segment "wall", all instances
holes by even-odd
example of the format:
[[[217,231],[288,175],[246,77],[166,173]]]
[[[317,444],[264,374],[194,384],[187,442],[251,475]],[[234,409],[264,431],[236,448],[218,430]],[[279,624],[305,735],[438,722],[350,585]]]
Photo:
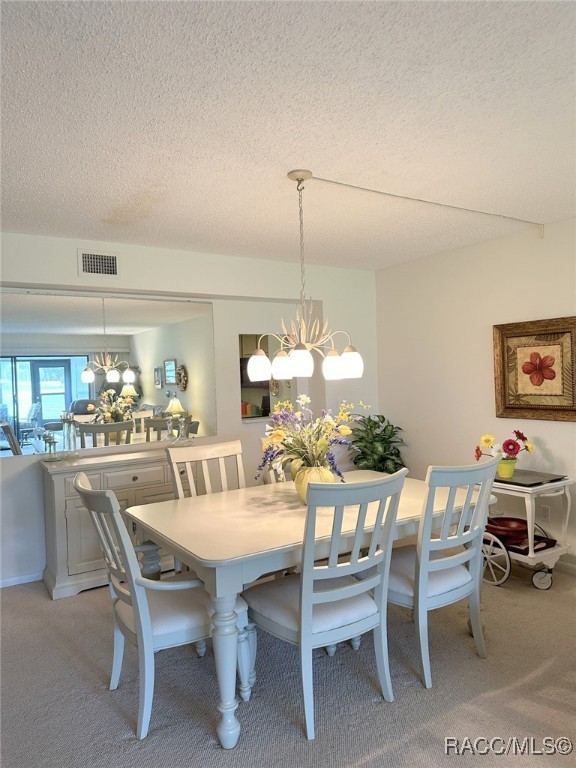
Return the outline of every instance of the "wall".
[[[403,427],[406,446],[402,453],[413,477],[424,478],[428,464],[473,464],[474,449],[482,433],[491,432],[501,441],[520,428],[535,444],[535,455],[521,454],[519,467],[561,472],[576,478],[576,422],[568,422],[499,418],[495,416],[492,325],[576,315],[576,252],[575,219],[546,226],[544,240],[535,229],[391,268],[377,274],[378,323],[380,353],[378,371],[380,409],[394,423]],[[572,515],[569,532],[572,545],[576,546],[576,515]],[[549,499],[556,521],[559,517],[559,499]],[[571,566],[576,565],[574,555],[564,558]],[[513,504],[510,511],[520,511]]]
[[[137,334],[132,337],[132,346],[131,359],[136,361],[141,371],[140,382],[142,389],[142,402],[166,407],[167,403],[166,391],[176,392],[179,400],[187,412],[200,422],[198,435],[215,435],[217,431],[214,372],[214,345],[212,316],[194,318],[179,323],[175,323]],[[178,365],[185,364],[188,374],[188,388],[182,393],[175,384],[165,384],[158,390],[154,384],[154,368],[162,365],[165,359],[176,359]]]
[[[134,292],[147,292],[174,295],[182,294],[213,301],[217,437],[200,439],[210,441],[242,438],[247,482],[252,483],[260,455],[260,437],[263,433],[265,420],[242,422],[240,408],[240,383],[238,365],[238,335],[279,329],[281,318],[292,320],[300,287],[299,263],[267,262],[164,249],[3,233],[2,238],[2,283],[9,285]],[[329,319],[332,328],[346,328],[366,361],[363,379],[345,382],[312,381],[306,385],[315,407],[319,404],[336,408],[342,399],[367,402],[378,409],[375,279],[371,272],[309,266],[307,270],[306,293],[322,304],[324,316]],[[40,578],[45,562],[42,480],[37,457],[4,457],[0,463],[0,586]],[[114,281],[77,276],[77,248],[118,253],[122,263],[122,279]],[[173,356],[184,359],[179,349]],[[172,278],[178,274],[177,286]]]

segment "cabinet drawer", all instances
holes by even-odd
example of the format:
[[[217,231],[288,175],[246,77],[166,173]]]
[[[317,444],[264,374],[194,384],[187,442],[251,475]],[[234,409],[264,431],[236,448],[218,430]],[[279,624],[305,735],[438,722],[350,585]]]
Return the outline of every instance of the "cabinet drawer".
[[[120,471],[106,472],[103,477],[104,488],[110,489],[123,488],[134,486],[161,484],[165,484],[165,470],[164,466],[145,467],[137,467]]]

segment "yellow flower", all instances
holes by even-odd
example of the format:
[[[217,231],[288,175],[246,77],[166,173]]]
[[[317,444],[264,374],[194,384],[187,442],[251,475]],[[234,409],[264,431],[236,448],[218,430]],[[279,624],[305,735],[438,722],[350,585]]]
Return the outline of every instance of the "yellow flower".
[[[524,446],[525,444],[525,449],[531,454],[535,453],[534,452],[534,445],[529,441],[525,441]]]
[[[341,425],[338,427],[338,431],[341,436],[346,436],[351,435],[352,431],[349,426],[345,425]]]
[[[269,439],[269,444],[276,445],[280,445],[286,436],[285,431],[278,429],[271,431],[268,437]]]
[[[492,448],[495,441],[495,437],[488,433],[483,435],[480,439],[480,446],[484,448]]]

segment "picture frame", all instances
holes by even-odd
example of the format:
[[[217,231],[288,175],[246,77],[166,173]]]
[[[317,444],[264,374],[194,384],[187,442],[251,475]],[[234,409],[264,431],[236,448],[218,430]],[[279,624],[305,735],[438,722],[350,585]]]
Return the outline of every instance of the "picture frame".
[[[506,418],[518,418],[561,421],[576,421],[576,316],[512,323],[493,326],[496,416]]]
[[[162,386],[162,368],[160,367],[155,367],[154,370],[154,384],[155,388],[160,389]]]
[[[176,370],[177,368],[175,359],[169,359],[164,361],[164,382],[166,385],[171,384],[176,384]]]

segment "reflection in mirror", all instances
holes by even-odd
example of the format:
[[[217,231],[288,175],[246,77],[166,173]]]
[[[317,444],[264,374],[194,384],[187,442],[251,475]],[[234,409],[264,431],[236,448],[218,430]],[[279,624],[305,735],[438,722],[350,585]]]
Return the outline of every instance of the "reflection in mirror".
[[[181,364],[191,373],[186,391],[179,396],[185,412],[199,422],[198,436],[216,434],[215,370],[212,304],[183,297],[123,296],[106,295],[106,322],[103,328],[101,296],[95,294],[81,295],[62,292],[2,288],[0,299],[1,338],[0,377],[0,418],[13,426],[24,453],[44,452],[51,442],[43,439],[49,431],[61,450],[63,413],[73,412],[77,421],[121,419],[128,398],[134,401],[131,408],[135,424],[132,443],[145,443],[145,417],[164,414],[170,397],[158,384],[158,370],[164,372],[165,361]],[[106,352],[118,361],[121,375],[126,361],[137,374],[133,383],[107,381],[103,370],[97,370],[94,384],[81,382],[81,373],[88,361],[101,360]],[[13,455],[4,436],[0,432],[0,456]]]
[[[240,378],[241,390],[241,411],[243,420],[262,416],[267,418],[276,403],[292,399],[292,382],[287,380],[279,381],[272,379],[268,381],[251,381],[247,372],[247,367],[249,358],[257,347],[259,336],[254,334],[241,334],[239,339]],[[268,338],[263,338],[261,346],[266,353],[274,354],[277,350],[272,348],[268,349]]]
[[[164,360],[164,376],[166,384],[176,384],[176,360],[172,359],[173,360]]]

